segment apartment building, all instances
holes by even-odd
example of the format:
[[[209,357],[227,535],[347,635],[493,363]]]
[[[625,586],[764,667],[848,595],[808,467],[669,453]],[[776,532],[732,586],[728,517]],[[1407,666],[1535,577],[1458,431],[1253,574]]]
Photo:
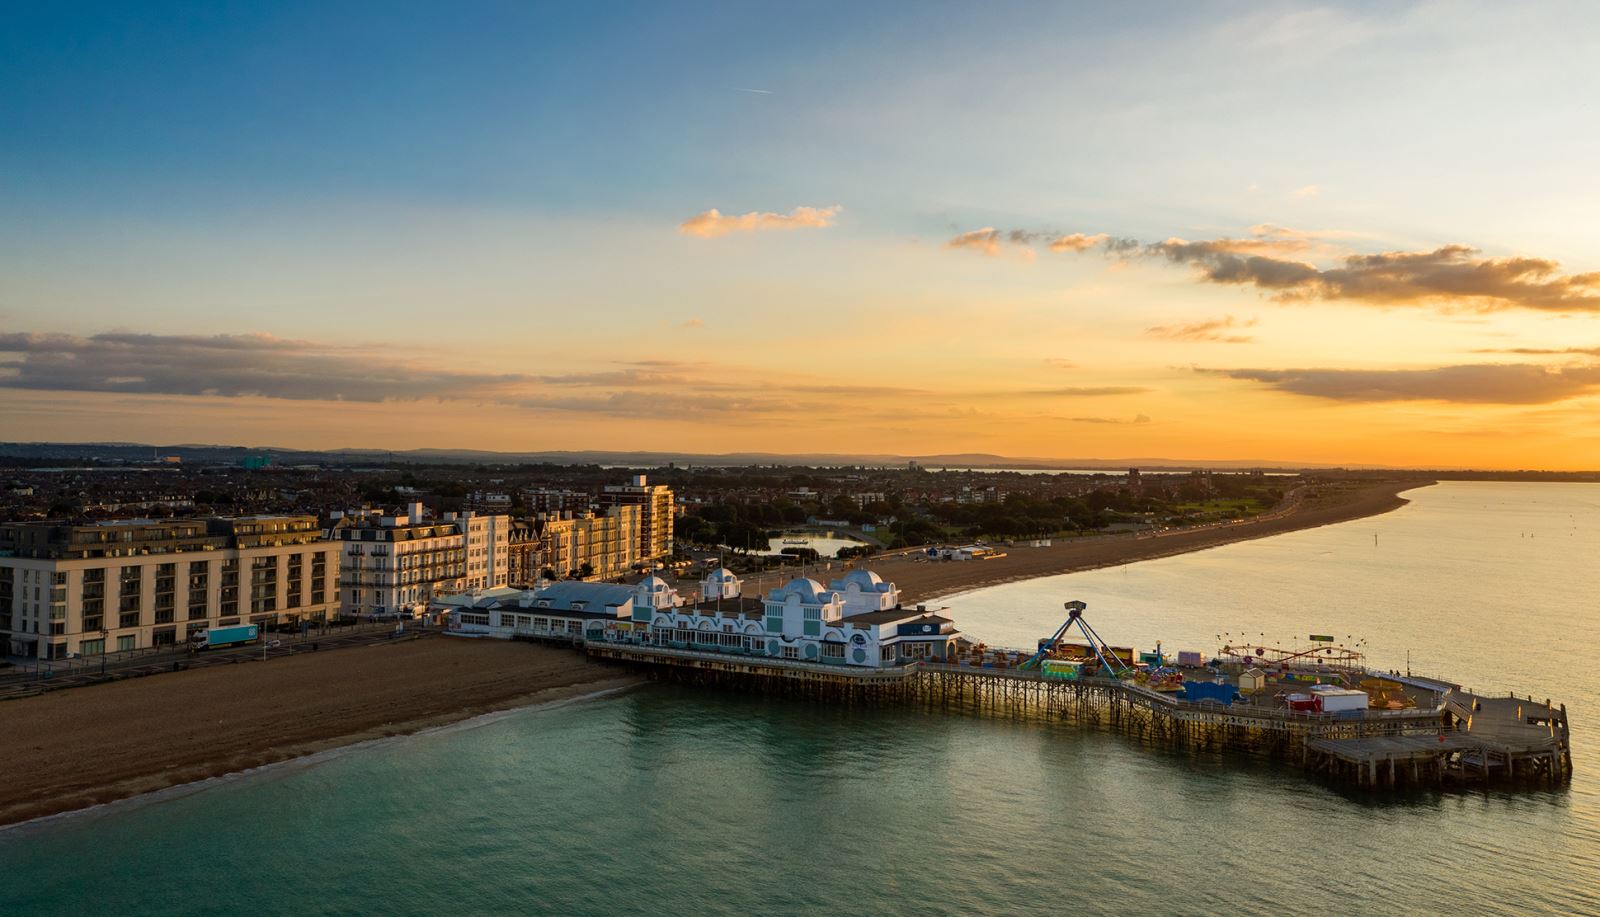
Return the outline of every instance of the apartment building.
[[[534,559],[538,565],[533,572],[545,569],[553,571],[557,578],[576,577],[593,580],[615,578],[629,573],[640,560],[638,553],[641,508],[634,505],[611,506],[604,513],[562,514],[535,517],[534,524],[538,536],[539,552]]]
[[[523,489],[521,493],[523,501],[530,513],[555,513],[568,512],[579,513],[588,511],[593,508],[594,498],[589,491],[540,487]]]
[[[643,562],[654,562],[670,559],[673,551],[674,516],[675,511],[673,490],[664,485],[650,485],[645,475],[635,475],[628,485],[607,485],[598,498],[601,508],[617,506],[634,506],[639,508],[638,559]]]
[[[121,520],[79,525],[43,522],[0,525],[0,634],[12,654],[49,659],[177,644],[212,626],[254,623],[259,625],[328,620],[338,608],[338,546],[325,539],[315,516],[273,516],[178,520]]]
[[[421,504],[411,504],[405,514],[357,513],[336,517],[330,535],[341,545],[341,612],[347,616],[376,615],[413,615],[423,610],[434,596],[506,585],[509,572],[507,548],[512,524],[508,516],[449,512],[440,520],[425,519]]]
[[[543,543],[536,525],[532,521],[518,519],[511,522],[507,550],[508,564],[507,585],[517,588],[528,589],[539,580],[544,569],[543,564],[544,555]]]

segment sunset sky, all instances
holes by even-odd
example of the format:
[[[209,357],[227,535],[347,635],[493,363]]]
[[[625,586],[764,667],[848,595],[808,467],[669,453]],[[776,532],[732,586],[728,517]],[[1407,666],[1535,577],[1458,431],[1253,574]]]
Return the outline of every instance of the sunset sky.
[[[39,4],[10,9],[0,37],[0,440],[191,442],[326,447],[997,454],[1065,458],[1159,457],[1510,468],[1600,469],[1600,8],[1593,4],[933,4],[279,4]]]

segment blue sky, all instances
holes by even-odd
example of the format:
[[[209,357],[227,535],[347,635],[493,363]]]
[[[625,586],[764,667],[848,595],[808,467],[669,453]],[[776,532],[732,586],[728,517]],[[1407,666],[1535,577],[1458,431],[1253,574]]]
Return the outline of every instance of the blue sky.
[[[774,5],[282,4],[192,7],[134,4],[26,9],[0,41],[0,97],[10,125],[0,138],[10,207],[68,216],[311,200],[402,200],[549,214],[671,212],[709,197],[758,208],[770,197],[809,201],[836,196],[897,206],[881,219],[903,226],[972,211],[1046,219],[1114,218],[1128,234],[1181,219],[1210,222],[1241,188],[1320,185],[1358,196],[1398,195],[1461,215],[1459,183],[1480,182],[1488,191],[1594,196],[1596,181],[1578,167],[1600,157],[1600,125],[1579,115],[1595,87],[1582,27],[1596,18],[1583,4],[1497,11],[1493,6],[1373,4],[1331,9],[1269,4],[1129,4],[1118,13],[1053,5]],[[1424,232],[1432,220],[1418,213],[1406,229]],[[1521,172],[1517,188],[1504,188],[1506,168]]]
[[[1163,420],[1218,392],[1269,416],[1313,407],[1290,396],[1173,376],[1173,367],[1216,361],[1151,344],[1144,330],[1224,319],[1253,323],[1250,368],[1431,369],[1477,358],[1467,332],[1535,350],[1600,343],[1587,315],[1494,306],[1489,326],[1462,330],[1463,308],[1433,297],[1430,315],[1377,313],[1370,304],[1263,309],[1263,291],[1198,285],[1181,267],[1045,257],[1004,245],[984,259],[945,247],[957,234],[990,227],[1047,237],[1077,232],[1140,240],[1238,238],[1265,224],[1317,235],[1318,256],[1428,251],[1459,242],[1493,258],[1549,258],[1567,273],[1600,270],[1600,123],[1599,10],[1588,4],[697,4],[151,4],[15,5],[0,46],[0,333],[269,335],[418,361],[489,362],[500,370],[568,372],[595,361],[587,345],[625,328],[660,358],[716,364],[718,378],[852,372],[948,395],[1008,373],[1020,380],[1061,350],[1090,348],[1089,382],[1150,389],[1151,401],[1118,405],[1117,417],[1153,416],[1141,431],[1088,431],[1070,421],[1096,405],[1062,407],[1068,426],[1053,438],[905,426],[883,436],[901,449],[1059,450],[1083,441],[1096,450],[1179,448],[1191,431]],[[689,238],[677,226],[699,212],[788,214],[794,207],[840,208],[825,228]],[[40,398],[76,399],[77,410],[148,418],[157,407],[112,409],[103,385],[55,394],[0,392],[39,438],[72,438],[70,426],[39,426]],[[613,418],[533,410],[524,420],[560,439],[608,439]],[[1467,422],[1447,397],[1429,416],[1449,443],[1505,425],[1502,414]],[[814,337],[806,361],[776,367],[762,353],[804,324]],[[280,436],[279,421],[241,421],[235,436]],[[937,333],[973,321],[992,329],[992,338]],[[740,449],[769,434],[758,422]]]

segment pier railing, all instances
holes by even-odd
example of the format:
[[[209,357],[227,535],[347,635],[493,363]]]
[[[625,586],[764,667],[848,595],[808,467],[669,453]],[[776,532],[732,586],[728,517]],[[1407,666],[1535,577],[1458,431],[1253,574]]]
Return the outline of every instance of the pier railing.
[[[720,665],[737,664],[848,678],[904,678],[914,674],[918,667],[914,664],[887,666],[855,666],[809,662],[778,657],[699,650],[679,649],[626,641],[591,641],[586,642],[587,649],[600,655],[632,654],[644,657],[656,657],[666,661],[698,661]]]
[[[922,662],[918,667],[924,671],[953,673],[982,677],[1070,684],[1076,683],[1106,688],[1113,687],[1137,696],[1152,704],[1178,711],[1187,710],[1226,713],[1234,717],[1255,718],[1272,721],[1334,724],[1355,721],[1374,720],[1387,721],[1439,716],[1443,709],[1443,702],[1431,708],[1420,707],[1397,710],[1367,710],[1330,713],[1262,707],[1246,704],[1224,704],[1214,701],[1188,701],[1128,680],[1092,676],[1075,679],[1049,678],[1039,671],[1014,668],[991,668],[957,664]]]
[[[924,660],[877,665],[842,665],[754,654],[656,646],[628,640],[588,640],[585,650],[593,656],[646,669],[655,677],[744,691],[764,691],[845,703],[912,703],[939,709],[1046,719],[1127,733],[1154,745],[1197,751],[1233,750],[1297,763],[1307,771],[1371,788],[1440,785],[1447,779],[1489,779],[1497,775],[1558,785],[1571,773],[1565,709],[1550,708],[1546,735],[1521,736],[1525,712],[1516,699],[1468,698],[1476,722],[1493,717],[1518,727],[1517,733],[1447,716],[1445,706],[1324,713],[1210,700],[1188,701],[1128,679],[1095,675],[1074,679],[1053,677],[1037,670]]]

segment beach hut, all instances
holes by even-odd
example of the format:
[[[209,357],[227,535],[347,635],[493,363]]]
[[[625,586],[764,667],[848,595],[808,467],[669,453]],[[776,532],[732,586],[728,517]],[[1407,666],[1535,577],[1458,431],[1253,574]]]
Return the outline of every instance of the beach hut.
[[[1238,686],[1241,693],[1248,695],[1256,694],[1266,687],[1266,674],[1259,668],[1251,667],[1240,674]]]

